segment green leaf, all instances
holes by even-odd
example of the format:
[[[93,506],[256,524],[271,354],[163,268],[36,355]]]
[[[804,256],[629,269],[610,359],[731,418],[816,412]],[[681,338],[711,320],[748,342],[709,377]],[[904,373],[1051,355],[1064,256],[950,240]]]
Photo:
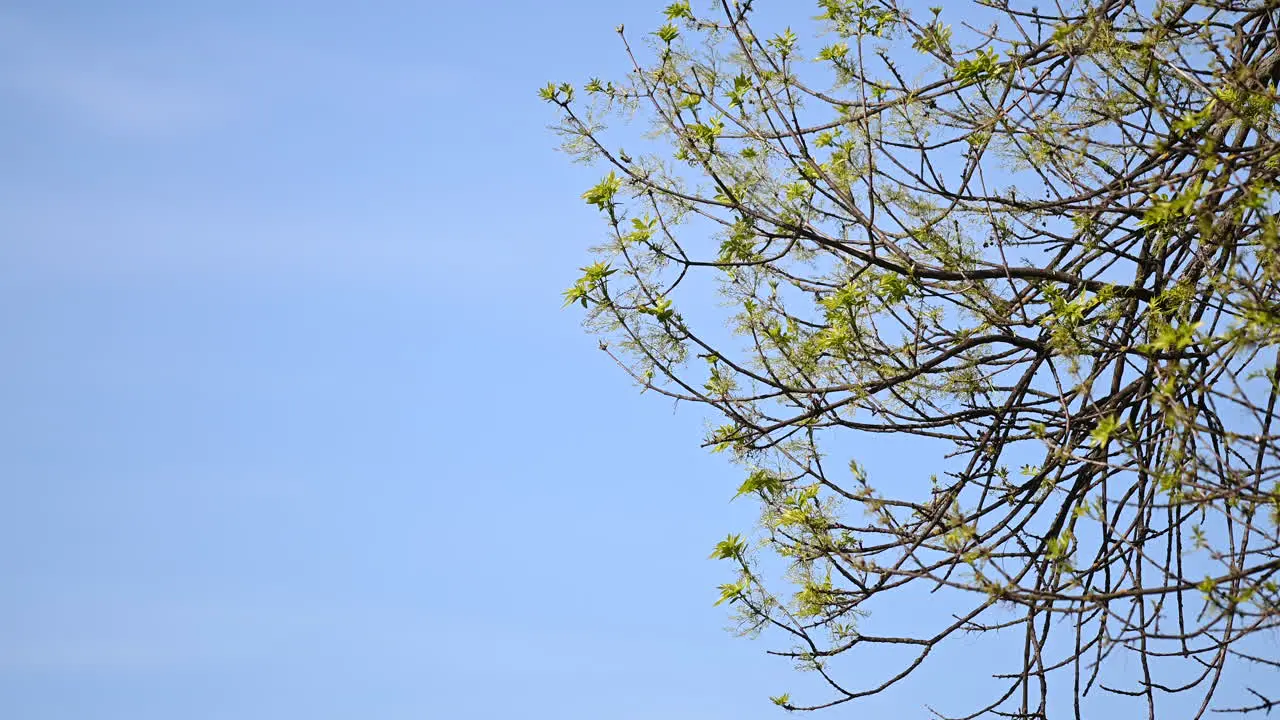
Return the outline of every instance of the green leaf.
[[[721,593],[719,598],[712,606],[718,606],[726,602],[731,604],[739,599],[749,587],[749,579],[744,579],[737,583],[727,584],[723,584],[718,587]]]
[[[669,23],[659,28],[654,34],[669,45],[678,37],[679,31],[673,24]]]
[[[955,66],[953,72],[954,78],[962,83],[978,82],[999,75],[1003,69],[1000,65],[1000,54],[991,48],[977,51],[973,59],[966,59],[958,61]]]
[[[751,90],[753,86],[749,77],[744,74],[740,74],[733,79],[733,87],[726,92],[730,99],[729,106],[741,109],[744,105],[746,93]]]
[[[740,485],[734,498],[757,492],[763,492],[767,494],[772,494],[781,490],[783,486],[782,479],[773,473],[761,469],[757,469],[749,474],[746,480]]]
[[[927,54],[937,53],[946,56],[950,56],[951,52],[950,40],[952,35],[952,28],[945,24],[935,21],[924,27],[921,34],[916,38],[912,46],[917,51]]]
[[[578,301],[584,308],[588,306],[588,301],[587,288],[583,285],[581,280],[580,280],[562,293],[565,298],[565,301],[562,307],[567,307]]]
[[[639,308],[640,312],[651,315],[663,322],[670,320],[674,317],[675,311],[671,308],[672,304],[670,300],[666,298],[660,298],[653,306]]]
[[[1057,560],[1065,557],[1070,551],[1074,537],[1070,530],[1063,532],[1061,536],[1053,538],[1049,538],[1046,542],[1046,558],[1050,560]]]
[[[797,35],[788,27],[785,31],[775,36],[767,42],[769,45],[779,52],[780,55],[785,58],[793,53],[798,41]]]
[[[1146,350],[1173,352],[1179,352],[1195,343],[1195,331],[1204,324],[1196,321],[1196,323],[1186,323],[1176,327],[1170,325],[1161,329],[1154,341],[1148,344]]]
[[[1092,442],[1096,446],[1101,447],[1106,445],[1119,425],[1119,421],[1113,416],[1107,416],[1100,419],[1095,427],[1090,434]]]
[[[717,543],[709,559],[741,559],[746,549],[746,544],[739,535],[729,534],[726,539]]]
[[[694,18],[689,1],[687,0],[679,0],[667,6],[664,12],[669,21],[673,21],[678,19],[693,20]]]
[[[1216,587],[1216,582],[1210,577],[1206,576],[1201,582],[1196,585],[1197,589],[1204,593],[1206,597],[1210,596]]]
[[[590,286],[595,286],[602,282],[606,278],[616,272],[616,269],[612,269],[608,263],[600,261],[580,269],[585,273],[583,279]]]
[[[911,284],[903,277],[895,273],[888,273],[881,276],[879,280],[879,291],[886,305],[894,305],[903,301],[911,292]]]
[[[847,56],[849,52],[849,46],[843,42],[838,42],[822,48],[817,57],[820,60],[835,62],[843,61]]]
[[[613,199],[621,187],[621,180],[611,171],[608,176],[595,186],[583,193],[582,197],[587,203],[596,205],[599,209],[604,210],[613,205]]]

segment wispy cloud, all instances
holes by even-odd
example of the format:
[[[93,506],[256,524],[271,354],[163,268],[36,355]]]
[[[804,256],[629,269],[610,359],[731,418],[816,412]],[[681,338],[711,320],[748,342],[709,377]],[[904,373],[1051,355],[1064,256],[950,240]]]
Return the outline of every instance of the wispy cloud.
[[[165,76],[170,67],[163,57],[136,57],[86,42],[24,18],[0,14],[0,92],[87,129],[110,135],[164,138],[203,130],[227,118],[233,107],[228,98],[210,86],[195,79]]]
[[[382,56],[374,46],[343,53],[315,46],[309,39],[257,28],[249,21],[196,29],[176,27],[165,38],[119,37],[0,11],[0,95],[104,134],[140,138],[162,138],[188,135],[216,128],[226,122],[305,99],[329,100],[347,107],[373,107],[416,102],[457,90],[462,84],[458,69]]]
[[[89,66],[73,67],[54,63],[33,65],[3,74],[0,82],[9,89],[55,105],[81,122],[111,134],[150,137],[180,135],[208,126],[226,115],[229,109],[220,99],[189,88],[166,87],[145,78]]]
[[[354,38],[340,20],[265,13],[214,13],[215,18],[190,18],[177,8],[165,16],[97,23],[92,15],[58,16],[0,10],[0,103],[25,131],[21,170],[0,173],[0,235],[19,239],[0,246],[0,266],[30,275],[44,271],[127,277],[173,273],[296,276],[440,278],[461,282],[472,255],[465,243],[444,240],[467,232],[466,213],[449,212],[468,198],[461,182],[440,173],[443,154],[431,151],[432,142],[464,147],[466,126],[457,118],[469,70],[413,40],[385,41],[390,19]],[[492,217],[487,225],[518,238],[517,221]],[[510,253],[498,253],[487,266],[518,265]]]

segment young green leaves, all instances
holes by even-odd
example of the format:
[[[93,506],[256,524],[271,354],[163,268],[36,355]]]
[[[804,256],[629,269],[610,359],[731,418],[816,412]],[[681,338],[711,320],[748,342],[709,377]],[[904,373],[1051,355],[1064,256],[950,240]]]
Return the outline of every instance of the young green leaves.
[[[615,197],[621,188],[622,182],[612,170],[608,175],[597,184],[582,194],[582,198],[589,204],[595,205],[600,210],[606,210],[613,206]]]

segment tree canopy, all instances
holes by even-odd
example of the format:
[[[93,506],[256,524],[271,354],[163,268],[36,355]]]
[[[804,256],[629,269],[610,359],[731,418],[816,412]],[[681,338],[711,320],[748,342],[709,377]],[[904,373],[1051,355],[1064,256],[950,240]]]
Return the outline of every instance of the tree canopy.
[[[760,502],[758,529],[729,536],[713,552],[735,568],[720,594],[746,632],[767,632],[779,653],[820,678],[823,691],[773,697],[787,710],[817,709],[853,702],[901,685],[964,637],[1000,637],[1002,651],[958,669],[985,674],[979,703],[953,708],[944,693],[920,698],[941,717],[1090,717],[1091,702],[1132,703],[1148,717],[1270,710],[1280,697],[1258,679],[1280,668],[1274,631],[1280,624],[1280,452],[1275,419],[1280,341],[1280,199],[1280,2],[1273,0],[1104,1],[1072,5],[986,0],[910,9],[891,0],[821,0],[801,13],[795,4],[726,0],[697,7],[680,0],[643,33],[616,28],[631,71],[617,78],[550,84],[540,94],[557,110],[564,149],[606,172],[583,196],[608,225],[596,257],[566,294],[611,357],[644,389],[715,411],[705,444],[743,465],[740,494]],[[897,448],[902,464],[867,470],[870,447]],[[876,623],[906,599],[922,603],[910,622]],[[848,672],[853,658],[879,672]]]

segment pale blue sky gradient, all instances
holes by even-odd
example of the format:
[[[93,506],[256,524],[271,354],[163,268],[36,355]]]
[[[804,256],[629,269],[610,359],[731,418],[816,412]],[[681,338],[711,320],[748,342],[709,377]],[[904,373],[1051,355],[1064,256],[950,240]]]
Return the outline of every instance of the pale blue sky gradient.
[[[724,571],[704,557],[718,536],[749,521],[751,509],[727,505],[736,473],[696,448],[699,418],[638,397],[558,302],[600,229],[577,195],[594,174],[557,154],[536,89],[549,78],[583,73],[596,58],[617,62],[612,28],[632,11],[607,4],[282,3],[8,2],[0,11],[0,395],[0,715],[17,720],[364,718],[733,718],[773,716],[765,691],[781,692],[788,671],[723,631],[724,612],[710,606]]]

